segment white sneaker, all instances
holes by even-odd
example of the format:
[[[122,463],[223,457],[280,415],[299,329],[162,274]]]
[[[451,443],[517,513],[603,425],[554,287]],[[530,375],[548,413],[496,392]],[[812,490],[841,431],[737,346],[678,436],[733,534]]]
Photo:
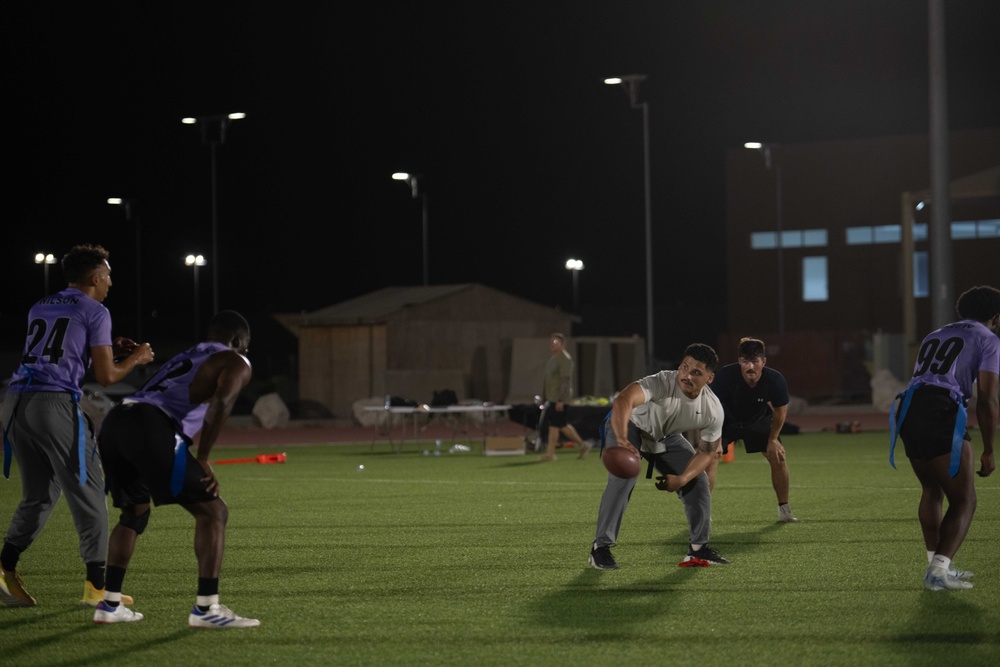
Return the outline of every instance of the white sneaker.
[[[220,604],[213,604],[206,612],[202,612],[195,606],[189,616],[189,628],[233,628],[256,627],[260,626],[260,621],[256,619],[244,618],[237,615],[229,608]]]
[[[972,577],[975,574],[971,571],[967,571],[958,569],[954,567],[950,567],[948,571],[948,575],[949,577],[961,580],[966,580]]]
[[[101,601],[97,605],[95,609],[93,621],[99,624],[110,624],[124,622],[133,622],[140,621],[144,618],[143,614],[135,612],[127,608],[124,604],[120,604],[116,607],[109,606],[105,601]]]
[[[786,502],[786,504],[778,506],[778,522],[783,523],[796,523],[800,521],[793,515],[789,505]]]
[[[951,576],[950,572],[937,568],[928,568],[925,574],[924,583],[924,589],[935,591],[942,590],[952,590],[971,589],[974,585],[970,582]]]

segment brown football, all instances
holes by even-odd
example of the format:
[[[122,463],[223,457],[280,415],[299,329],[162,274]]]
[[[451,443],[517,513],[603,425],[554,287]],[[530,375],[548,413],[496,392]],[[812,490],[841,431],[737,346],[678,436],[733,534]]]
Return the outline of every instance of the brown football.
[[[639,475],[641,461],[640,457],[631,450],[623,446],[617,445],[611,447],[605,448],[601,456],[603,463],[608,472],[617,477],[625,479],[631,479]]]

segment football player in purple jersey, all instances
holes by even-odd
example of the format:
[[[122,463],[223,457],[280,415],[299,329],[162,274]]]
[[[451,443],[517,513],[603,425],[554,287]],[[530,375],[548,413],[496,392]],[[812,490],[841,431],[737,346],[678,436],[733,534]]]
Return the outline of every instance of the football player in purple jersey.
[[[956,309],[959,320],[930,333],[921,342],[912,376],[905,391],[901,393],[898,413],[894,404],[890,418],[891,432],[890,463],[897,434],[903,442],[906,454],[922,488],[918,515],[927,551],[928,567],[924,576],[924,587],[930,590],[968,589],[973,585],[967,580],[973,573],[956,569],[951,562],[968,533],[977,504],[973,473],[975,466],[971,437],[966,429],[967,409],[976,384],[975,411],[983,445],[978,476],[987,477],[995,470],[994,443],[1000,412],[998,397],[1000,382],[1000,291],[990,286],[977,286],[966,291],[958,299]],[[949,508],[942,514],[943,501],[946,497]]]
[[[84,374],[91,368],[102,387],[123,380],[135,367],[153,361],[152,347],[123,338],[112,339],[111,313],[102,305],[112,285],[109,253],[99,245],[77,245],[62,258],[62,267],[68,287],[35,303],[28,313],[28,329],[20,366],[13,376],[1,410],[4,439],[4,476],[9,477],[11,455],[17,460],[23,496],[13,515],[0,554],[0,601],[9,606],[35,606],[35,600],[25,589],[17,568],[20,556],[40,534],[60,495],[65,495],[79,536],[80,554],[87,567],[82,604],[95,607],[103,597],[108,533],[108,519],[101,462],[97,455],[92,425],[79,406]]]

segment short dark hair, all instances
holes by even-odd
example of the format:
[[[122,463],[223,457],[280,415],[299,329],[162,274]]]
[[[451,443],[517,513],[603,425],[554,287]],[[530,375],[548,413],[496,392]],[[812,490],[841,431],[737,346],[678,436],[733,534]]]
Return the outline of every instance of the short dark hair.
[[[246,319],[236,311],[228,310],[218,312],[210,321],[208,325],[208,333],[210,338],[215,338],[219,336],[228,338],[232,336],[243,334],[249,334],[249,325]]]
[[[956,312],[960,318],[973,320],[979,322],[986,322],[1000,313],[1000,290],[993,287],[984,285],[970,288],[960,295],[956,304]]]
[[[763,341],[759,339],[749,337],[745,337],[740,339],[738,346],[738,357],[744,359],[753,359],[766,356],[766,349]]]
[[[109,256],[109,252],[100,245],[81,244],[74,247],[62,257],[61,264],[65,279],[68,283],[75,284],[79,283],[94,270],[102,266]]]
[[[719,359],[717,354],[713,348],[706,344],[698,343],[694,343],[687,346],[684,352],[684,356],[689,356],[697,361],[704,363],[706,367],[710,372],[714,372],[718,364]]]
[[[551,334],[550,338],[557,339],[564,343],[565,341],[565,335],[559,332],[556,332]]]

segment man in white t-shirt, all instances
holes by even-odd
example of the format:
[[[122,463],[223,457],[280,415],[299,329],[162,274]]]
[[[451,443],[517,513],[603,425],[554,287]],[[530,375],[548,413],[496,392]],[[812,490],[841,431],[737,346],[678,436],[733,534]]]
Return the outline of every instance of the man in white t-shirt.
[[[708,546],[711,527],[711,494],[705,472],[721,444],[721,432],[724,415],[721,403],[707,385],[713,378],[719,357],[709,345],[697,343],[687,346],[677,371],[661,371],[628,384],[616,397],[610,414],[602,428],[605,446],[625,446],[637,452],[659,471],[657,488],[677,493],[683,504],[690,530],[688,555],[678,565],[682,567],[702,567],[730,562]],[[595,538],[588,563],[596,569],[619,569],[609,549],[616,543],[622,519],[637,478],[623,479],[610,474],[600,504]],[[697,449],[683,436],[686,431],[700,431]]]

